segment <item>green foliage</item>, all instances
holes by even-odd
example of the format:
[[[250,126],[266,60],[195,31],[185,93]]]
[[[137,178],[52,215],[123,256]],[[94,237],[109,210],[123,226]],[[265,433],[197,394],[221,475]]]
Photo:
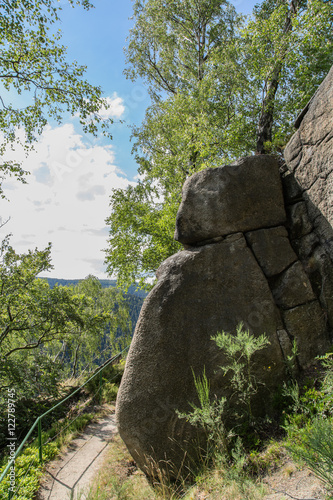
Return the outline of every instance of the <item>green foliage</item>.
[[[254,7],[254,15],[244,28],[243,34],[248,60],[246,67],[249,79],[253,85],[252,105],[257,107],[258,125],[257,150],[262,153],[267,152],[281,151],[289,138],[294,120],[307,103],[329,70],[333,62],[332,51],[333,38],[332,33],[333,9],[332,3],[320,0],[284,2],[277,0],[266,0]]]
[[[119,387],[119,386],[114,383],[108,382],[109,381],[104,381],[102,389],[102,401],[108,403],[114,402],[116,399]]]
[[[291,378],[295,378],[296,375],[298,370],[297,360],[298,352],[298,348],[296,339],[293,340],[293,341],[291,353],[287,355],[285,360],[287,372]]]
[[[6,241],[2,244],[0,268],[0,344],[1,348],[0,369],[0,383],[2,390],[8,387],[14,387],[18,398],[21,392],[26,397],[47,394],[54,394],[55,381],[59,374],[59,366],[47,351],[48,346],[52,343],[62,341],[67,334],[68,325],[76,323],[81,324],[80,310],[83,306],[82,301],[72,296],[69,289],[57,288],[50,290],[47,283],[35,278],[39,273],[50,268],[50,245],[43,251],[35,250],[19,256]]]
[[[225,376],[231,372],[230,384],[234,392],[233,397],[223,397],[219,399],[210,393],[210,384],[204,371],[201,377],[197,377],[193,374],[196,391],[199,399],[200,406],[190,403],[192,411],[188,413],[177,412],[178,416],[187,420],[193,425],[205,431],[207,438],[207,448],[205,452],[208,459],[212,457],[224,461],[228,455],[233,460],[234,466],[233,471],[243,468],[244,455],[241,440],[239,435],[240,429],[238,425],[240,421],[248,420],[251,425],[254,421],[251,406],[251,399],[257,391],[257,381],[252,372],[253,355],[270,344],[264,334],[256,338],[247,330],[243,330],[243,324],[241,323],[237,326],[235,335],[223,332],[212,338],[226,356],[226,363],[221,368]],[[227,429],[225,421],[229,420],[232,415],[232,428]]]
[[[314,474],[325,482],[331,493],[333,493],[333,422],[332,417],[327,420],[317,416],[309,427],[307,426],[301,436],[302,438],[300,443],[291,447],[294,456],[305,462],[308,467],[312,470]]]
[[[257,337],[254,337],[249,330],[244,330],[241,322],[236,329],[236,335],[222,332],[213,338],[220,349],[222,349],[226,357],[226,365],[220,367],[224,375],[230,374],[230,383],[238,402],[243,405],[250,424],[253,419],[251,400],[258,390],[258,381],[253,374],[253,355],[260,350],[268,346],[270,342],[264,334]]]
[[[283,394],[289,401],[289,411],[286,416],[285,421],[285,427],[290,437],[297,434],[299,430],[305,427],[317,418],[327,419],[333,415],[333,405],[332,376],[333,372],[332,353],[318,358],[322,363],[325,375],[321,381],[320,388],[304,386],[300,388],[298,382],[294,380],[288,384],[284,384]]]
[[[256,476],[262,475],[274,470],[281,462],[281,458],[283,454],[282,448],[280,444],[276,442],[272,442],[262,451],[254,450],[250,452],[246,458],[246,462],[245,465],[247,473],[251,475]]]
[[[59,123],[65,113],[78,114],[84,131],[96,135],[99,129],[109,136],[108,130],[112,120],[103,120],[99,112],[108,107],[106,100],[102,98],[102,91],[100,87],[91,85],[84,77],[86,68],[75,62],[67,62],[66,47],[61,44],[61,30],[56,30],[56,25],[59,21],[60,4],[54,0],[41,0],[34,2],[27,0],[6,0],[0,4],[0,129],[2,141],[0,147],[0,156],[3,156],[8,148],[13,148],[16,143],[21,143],[28,152],[37,136],[43,131],[49,117]],[[23,181],[25,174],[20,164],[3,160],[1,166],[1,180],[8,175],[13,175]],[[22,108],[16,108],[11,101],[11,93],[22,95],[29,104]],[[87,0],[69,0],[70,5],[80,4],[87,10],[93,5]],[[4,195],[0,184],[0,196]],[[23,132],[24,138],[19,131]]]
[[[278,0],[265,0],[256,6],[252,18],[247,19],[237,14],[230,2],[219,0],[176,0],[166,3],[161,0],[135,0],[134,5],[134,25],[130,32],[127,49],[127,76],[132,79],[142,78],[148,86],[152,101],[141,126],[133,129],[134,145],[133,149],[138,165],[139,180],[138,185],[112,191],[109,216],[106,221],[110,229],[106,260],[109,273],[116,273],[120,282],[125,288],[135,281],[140,281],[141,287],[148,283],[163,260],[181,248],[173,239],[175,220],[181,197],[182,186],[190,175],[205,168],[220,166],[242,156],[254,154],[261,142],[260,152],[281,153],[293,130],[294,120],[321,82],[333,63],[333,3],[320,0],[285,2]]]
[[[114,364],[110,364],[103,370],[102,375],[102,402],[110,402],[115,401],[119,386],[121,381],[125,366],[125,360],[122,360],[118,363]],[[99,390],[100,386],[100,378],[97,376],[88,382],[86,386],[86,390],[91,394],[97,394]]]
[[[329,353],[318,358],[322,363],[324,370],[324,374],[320,384],[320,388],[312,387],[306,387],[300,388],[295,380],[289,387],[285,386],[285,395],[289,397],[291,401],[291,412],[286,416],[285,427],[288,434],[288,448],[296,459],[301,461],[307,465],[313,473],[325,482],[329,491],[333,494],[333,440],[332,436],[333,416],[333,395],[332,391],[333,373],[333,366],[332,353]]]
[[[177,411],[177,415],[181,418],[186,419],[190,424],[203,430],[207,439],[207,447],[202,453],[205,460],[209,460],[212,458],[225,457],[228,453],[229,437],[223,421],[223,416],[225,412],[226,398],[217,399],[216,397],[212,400],[210,392],[210,385],[204,370],[202,377],[197,377],[193,374],[195,386],[199,400],[200,407],[190,402],[192,409],[191,413],[186,413]]]
[[[149,184],[145,185],[139,183],[135,188],[131,186],[124,190],[120,189],[114,190],[111,197],[112,215],[105,221],[110,227],[109,249],[105,260],[108,265],[108,273],[117,273],[118,285],[126,289],[138,278],[140,286],[144,286],[146,277],[151,275],[163,260],[180,249],[181,245],[173,240],[174,222],[178,206],[180,200],[158,198],[157,190]]]

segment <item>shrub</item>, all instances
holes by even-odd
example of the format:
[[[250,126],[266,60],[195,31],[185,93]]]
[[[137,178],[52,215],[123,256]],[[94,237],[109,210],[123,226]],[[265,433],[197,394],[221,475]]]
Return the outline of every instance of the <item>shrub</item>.
[[[114,383],[112,383],[107,381],[103,383],[102,392],[102,401],[108,403],[114,402],[116,399],[119,387]]]
[[[251,405],[251,399],[258,389],[258,383],[252,372],[252,360],[253,354],[267,346],[269,342],[265,335],[255,337],[247,330],[242,329],[244,324],[240,323],[236,329],[235,335],[223,332],[212,338],[224,353],[228,363],[220,368],[224,374],[231,374],[230,383],[235,395],[243,408],[238,415],[240,419],[253,423],[253,417]],[[239,451],[241,447],[241,441],[234,428],[228,432],[225,427],[224,421],[231,413],[226,398],[218,399],[210,394],[210,385],[204,370],[201,378],[193,374],[196,391],[198,395],[200,406],[190,403],[192,411],[188,413],[176,412],[180,418],[186,418],[191,424],[204,430],[207,437],[207,459],[213,457],[225,461],[226,457],[235,458],[236,448],[238,456],[237,460],[240,464]],[[233,437],[234,450],[229,449]]]

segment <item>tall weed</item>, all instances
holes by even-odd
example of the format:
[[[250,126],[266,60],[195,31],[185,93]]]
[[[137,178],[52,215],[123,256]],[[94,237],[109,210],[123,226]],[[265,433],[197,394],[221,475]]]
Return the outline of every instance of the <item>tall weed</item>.
[[[204,369],[202,376],[197,378],[193,373],[195,386],[199,401],[199,407],[190,402],[193,411],[186,413],[177,412],[180,418],[184,418],[193,425],[204,430],[207,437],[207,459],[213,458],[224,461],[234,458],[233,462],[239,464],[241,459],[240,455],[241,443],[240,437],[236,435],[235,429],[226,430],[225,421],[232,411],[225,396],[219,399],[214,395],[210,395],[210,384]],[[270,343],[264,334],[255,338],[249,331],[244,329],[242,322],[237,326],[235,335],[223,332],[212,338],[224,353],[228,362],[225,366],[219,367],[225,375],[230,374],[230,384],[240,404],[243,408],[240,412],[239,417],[252,423],[254,419],[251,404],[251,399],[258,389],[258,382],[252,372],[253,356],[256,352],[266,347]],[[234,451],[230,449],[231,441],[235,437]],[[236,449],[238,458],[235,460]]]

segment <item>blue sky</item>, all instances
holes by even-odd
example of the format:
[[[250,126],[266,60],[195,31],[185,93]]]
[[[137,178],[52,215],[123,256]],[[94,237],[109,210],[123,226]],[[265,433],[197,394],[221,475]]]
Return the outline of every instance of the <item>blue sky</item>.
[[[52,241],[52,260],[54,268],[47,276],[61,278],[83,278],[89,274],[106,279],[103,248],[107,245],[108,230],[104,220],[109,214],[109,197],[113,187],[123,188],[136,181],[136,164],[131,154],[130,125],[140,125],[150,99],[142,82],[132,82],[124,77],[125,57],[123,51],[131,24],[132,4],[131,0],[95,0],[95,9],[84,11],[81,7],[71,8],[66,0],[62,0],[61,26],[64,45],[68,46],[68,59],[87,66],[87,78],[91,83],[101,86],[111,105],[109,114],[115,121],[112,130],[113,138],[111,142],[102,138],[94,139],[83,134],[75,118],[67,118],[62,125],[49,124],[36,145],[35,151],[25,158],[22,151],[16,150],[11,157],[23,161],[23,168],[31,172],[26,186],[10,179],[3,185],[9,201],[0,201],[1,220],[11,219],[2,229],[0,237],[12,232],[11,243],[19,254],[36,247],[41,249]],[[234,4],[239,12],[250,13],[256,2],[235,0]],[[119,120],[124,120],[125,124],[118,124]]]

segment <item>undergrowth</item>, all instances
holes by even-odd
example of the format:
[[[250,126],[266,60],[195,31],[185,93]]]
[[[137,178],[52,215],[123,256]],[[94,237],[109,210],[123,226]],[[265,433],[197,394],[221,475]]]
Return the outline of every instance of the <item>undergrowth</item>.
[[[333,355],[329,354],[319,359],[308,379],[301,383],[294,378],[297,370],[292,367],[297,355],[290,359],[286,368],[292,377],[276,398],[280,405],[280,420],[260,434],[264,425],[262,421],[256,421],[251,406],[251,398],[256,392],[258,384],[252,373],[252,355],[268,344],[264,336],[255,339],[240,325],[233,339],[224,333],[219,336],[219,344],[225,351],[229,363],[222,369],[227,373],[235,395],[240,397],[242,411],[237,410],[237,417],[248,425],[242,427],[236,418],[236,427],[227,429],[224,423],[225,417],[231,412],[227,400],[217,398],[210,394],[210,385],[204,370],[201,376],[193,376],[200,404],[191,404],[192,410],[187,413],[178,413],[179,418],[186,418],[192,425],[200,427],[206,432],[208,445],[202,460],[202,466],[191,483],[184,479],[176,484],[163,479],[163,473],[156,475],[153,486],[141,471],[137,469],[123,442],[117,437],[110,448],[108,459],[89,492],[87,500],[108,500],[112,499],[129,500],[141,499],[154,500],[174,500],[180,498],[187,500],[261,500],[269,493],[262,479],[282,466],[288,453],[301,465],[305,465],[326,485],[327,499],[333,499]],[[245,433],[249,433],[254,429],[255,439]]]
[[[43,476],[45,465],[59,454],[69,442],[77,436],[91,422],[103,414],[101,407],[94,408],[94,413],[89,412],[92,402],[96,396],[99,403],[109,403],[115,401],[124,368],[124,361],[118,364],[107,366],[103,373],[103,383],[101,393],[99,386],[100,382],[98,377],[88,382],[81,394],[82,399],[73,404],[65,406],[66,414],[55,411],[52,419],[48,416],[42,420],[42,442],[43,464],[39,463],[39,450],[37,437],[26,446],[15,461],[15,494],[12,499],[19,500],[32,500],[39,488],[40,480]],[[8,474],[0,484],[0,499],[7,500],[10,486],[10,478]],[[0,467],[0,475],[8,464],[7,457],[3,457]],[[46,409],[40,403],[37,407],[42,409],[41,414]],[[41,413],[36,413],[34,419]],[[64,418],[59,418],[60,414]]]
[[[29,500],[33,499],[39,487],[39,481],[43,474],[44,465],[57,456],[64,446],[77,436],[86,426],[90,422],[97,416],[91,413],[84,413],[76,418],[73,422],[69,424],[72,416],[54,424],[48,431],[42,432],[43,452],[43,463],[39,464],[39,457],[38,440],[37,438],[27,447],[22,452],[15,461],[15,484],[17,488],[14,498],[21,500]],[[10,486],[10,479],[8,474],[0,484],[0,499],[7,499]],[[59,433],[67,424],[68,426],[65,431]],[[0,475],[3,471],[6,464],[0,470]]]
[[[292,411],[285,417],[284,425],[287,435],[286,447],[297,461],[305,464],[317,477],[323,481],[328,491],[329,498],[333,499],[333,354],[329,353],[317,359],[323,367],[323,373],[319,381],[314,382],[310,380],[301,388],[296,381],[285,387],[285,395],[290,398]]]

